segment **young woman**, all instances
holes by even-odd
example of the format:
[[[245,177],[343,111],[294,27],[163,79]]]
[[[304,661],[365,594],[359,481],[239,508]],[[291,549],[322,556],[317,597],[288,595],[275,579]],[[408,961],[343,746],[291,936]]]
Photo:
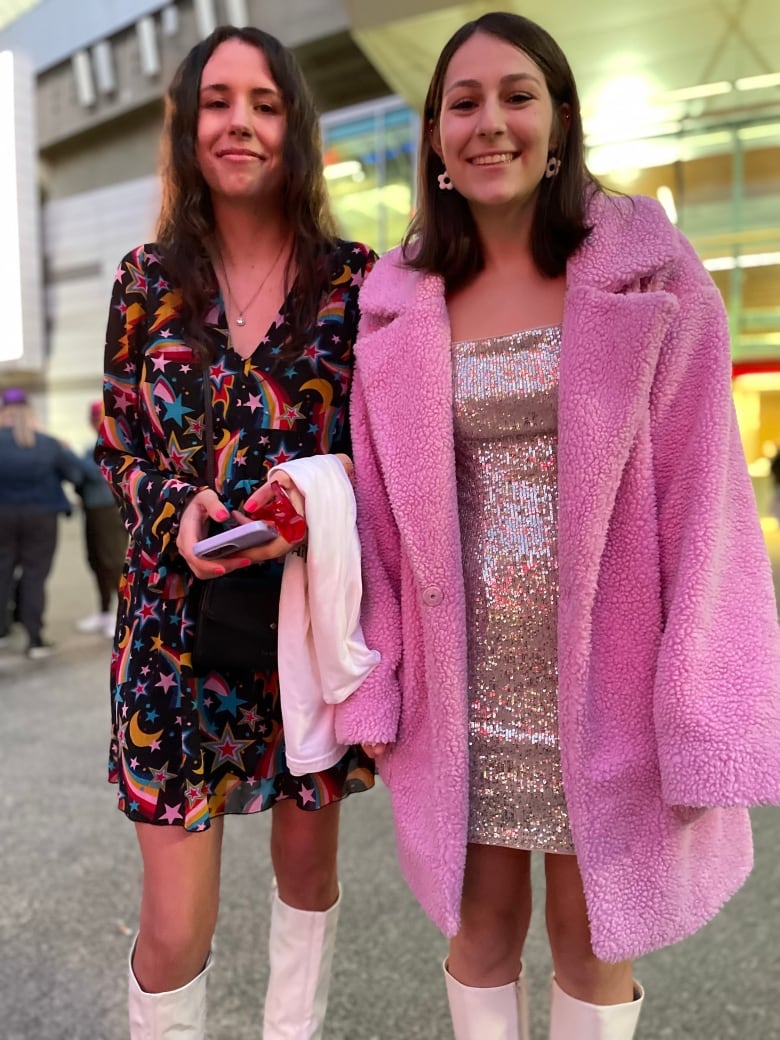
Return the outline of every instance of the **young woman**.
[[[780,796],[780,663],[772,582],[731,402],[728,329],[719,294],[690,247],[653,200],[606,197],[586,171],[577,90],[565,56],[546,32],[520,16],[494,12],[462,27],[443,49],[428,93],[420,165],[420,208],[403,247],[380,260],[363,292],[351,415],[365,581],[363,631],[383,662],[338,712],[339,739],[366,742],[391,790],[401,859],[409,883],[431,917],[452,937],[445,975],[456,1040],[506,1040],[529,1036],[521,960],[531,909],[530,852],[545,853],[547,927],[554,965],[550,1037],[558,1040],[632,1037],[643,1000],[630,960],[686,936],[712,917],[751,870],[751,838],[746,806]]]
[[[220,853],[224,815],[273,809],[270,849],[275,875],[264,1033],[266,1040],[299,1040],[321,1036],[339,902],[336,862],[339,800],[373,785],[373,764],[355,747],[324,772],[293,777],[286,766],[276,669],[193,673],[191,656],[196,607],[192,576],[206,581],[251,564],[277,598],[281,567],[275,560],[292,547],[282,539],[209,563],[192,552],[211,520],[246,522],[273,494],[264,477],[272,465],[291,458],[344,450],[358,290],[374,257],[364,245],[337,240],[327,210],[316,114],[295,60],[276,39],[256,29],[220,28],[187,55],[170,87],[165,137],[164,195],[156,242],[128,253],[117,270],[107,332],[104,413],[97,456],[120,501],[131,542],[122,582],[111,678],[114,728],[110,779],[118,784],[119,806],[135,824],[144,868],[139,934],[131,956],[130,1013],[132,1038],[204,1037],[205,984],[218,908]],[[207,488],[203,395],[211,395],[217,488]],[[207,385],[201,375],[204,355],[211,361]]]

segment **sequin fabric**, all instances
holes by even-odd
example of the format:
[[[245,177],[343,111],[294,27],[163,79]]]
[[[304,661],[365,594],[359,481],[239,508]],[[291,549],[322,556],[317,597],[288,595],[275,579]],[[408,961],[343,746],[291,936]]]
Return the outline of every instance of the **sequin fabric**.
[[[453,343],[454,419],[458,493],[468,625],[470,787],[469,842],[551,852],[573,852],[560,763],[557,704],[557,415],[560,327],[546,327],[488,339]]]

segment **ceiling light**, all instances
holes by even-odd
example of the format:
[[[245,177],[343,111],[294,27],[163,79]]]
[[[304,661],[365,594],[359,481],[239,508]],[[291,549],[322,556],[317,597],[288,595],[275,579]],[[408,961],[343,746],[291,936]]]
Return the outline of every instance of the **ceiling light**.
[[[737,89],[742,91],[756,89],[780,86],[780,73],[767,74],[741,78],[736,79],[734,84]]]
[[[683,101],[701,99],[730,93],[732,89],[732,84],[726,80],[669,91],[664,93],[657,98],[661,101]]]

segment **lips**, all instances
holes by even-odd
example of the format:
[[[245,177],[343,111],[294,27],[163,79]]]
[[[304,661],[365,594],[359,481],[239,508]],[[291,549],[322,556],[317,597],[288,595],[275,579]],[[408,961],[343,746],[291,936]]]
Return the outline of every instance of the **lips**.
[[[261,159],[262,156],[248,149],[227,149],[217,152],[217,158],[242,158]]]
[[[506,164],[510,163],[518,154],[514,152],[504,152],[485,155],[475,156],[468,160],[472,165],[487,166]]]

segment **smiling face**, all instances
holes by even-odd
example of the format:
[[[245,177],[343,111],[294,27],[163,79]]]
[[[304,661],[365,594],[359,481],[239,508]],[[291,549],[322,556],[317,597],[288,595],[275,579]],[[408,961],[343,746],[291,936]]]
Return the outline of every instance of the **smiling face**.
[[[503,208],[509,211],[532,209],[551,152],[555,150],[555,115],[553,103],[542,72],[530,57],[513,45],[495,36],[477,31],[454,53],[444,76],[441,112],[432,134],[432,145],[441,158],[456,189],[466,198],[476,218],[483,209]]]
[[[201,77],[196,145],[196,157],[199,168],[215,199],[276,201],[281,195],[284,174],[283,155],[286,121],[284,101],[262,50],[238,39],[228,39],[217,47],[206,64]]]

